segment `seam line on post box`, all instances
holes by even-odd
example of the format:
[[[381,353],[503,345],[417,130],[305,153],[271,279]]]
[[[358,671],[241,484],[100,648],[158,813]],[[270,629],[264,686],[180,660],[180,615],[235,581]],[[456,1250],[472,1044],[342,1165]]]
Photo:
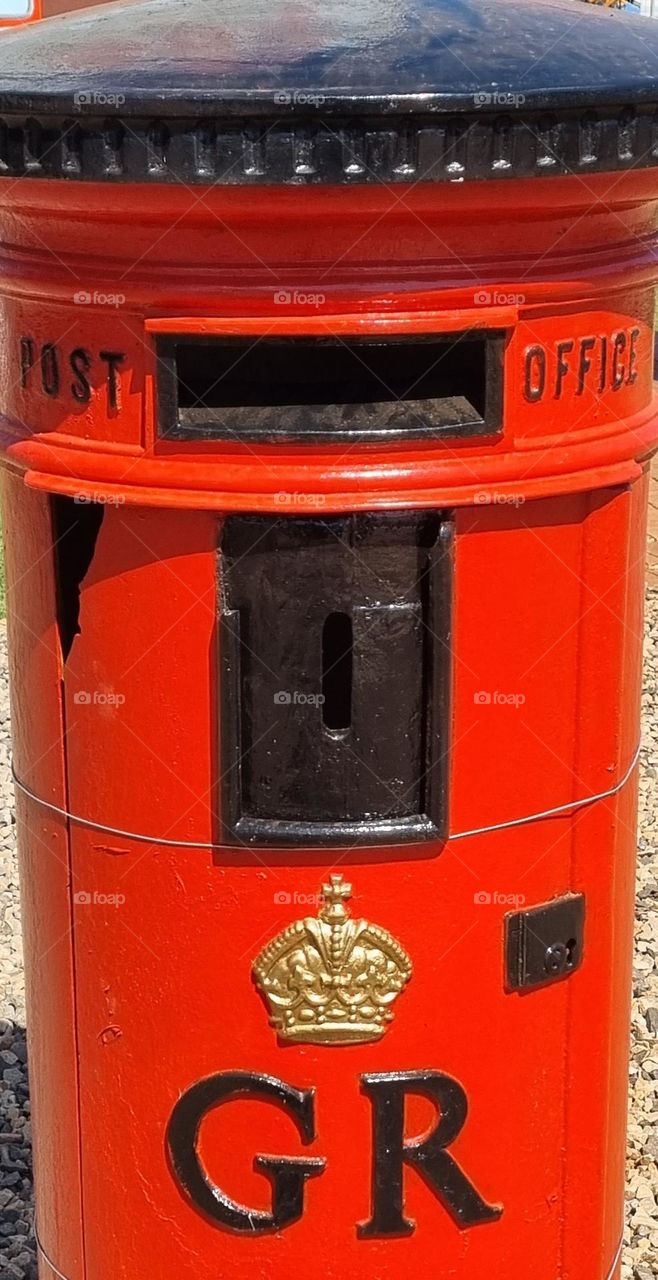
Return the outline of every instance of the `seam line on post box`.
[[[69,1280],[69,1278],[56,1267],[47,1254],[41,1243],[36,1226],[35,1224],[35,1238],[38,1251],[48,1266],[60,1280]],[[610,1269],[604,1280],[613,1280],[614,1273],[620,1260],[623,1248],[623,1233],[622,1235]]]
[[[43,1246],[40,1239],[38,1229],[35,1222],[34,1231],[35,1239],[38,1251],[49,1268],[60,1280],[69,1280],[69,1277],[59,1270],[52,1261]]]
[[[228,846],[215,842],[188,841],[148,835],[102,824],[73,813],[40,797],[19,779],[12,765],[12,777],[16,788],[40,806],[72,822],[102,833],[162,846],[211,850],[220,850]],[[588,806],[613,796],[623,789],[637,766],[641,748],[640,742],[623,777],[609,789],[593,795],[581,798],[523,817],[451,834],[447,838],[446,843],[469,837],[522,826]]]
[[[527,824],[583,807],[612,796],[619,792],[629,780],[639,760],[642,742],[639,742],[631,762],[623,777],[611,788],[598,794],[581,799],[572,801],[522,818],[512,819],[488,826],[473,829],[449,835],[449,841],[487,833]]]
[[[608,1274],[605,1280],[613,1280],[614,1273],[617,1267],[621,1257],[623,1248],[623,1231],[619,1242],[612,1265]]]

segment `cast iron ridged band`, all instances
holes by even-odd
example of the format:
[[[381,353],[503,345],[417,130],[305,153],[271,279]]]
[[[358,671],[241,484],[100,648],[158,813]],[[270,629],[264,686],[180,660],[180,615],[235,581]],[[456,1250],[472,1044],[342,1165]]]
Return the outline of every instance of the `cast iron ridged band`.
[[[621,791],[630,779],[639,761],[641,745],[639,743],[632,759],[621,779],[605,791],[568,802],[540,812],[486,826],[448,835],[447,842],[530,824],[551,817],[571,812],[611,797]],[[15,787],[30,799],[42,807],[76,824],[104,833],[151,844],[170,847],[218,850],[233,846],[211,842],[199,842],[160,838],[116,828],[90,820],[70,812],[40,797],[18,779],[12,764],[12,775]]]
[[[656,105],[598,108],[582,112],[546,113],[516,108],[498,115],[473,112],[456,116],[390,117],[385,120],[315,115],[290,123],[275,114],[255,121],[217,115],[201,121],[172,118],[65,116],[47,112],[33,119],[14,111],[0,100],[0,176],[110,182],[214,184],[218,185],[444,183],[644,169],[658,165],[658,109]]]

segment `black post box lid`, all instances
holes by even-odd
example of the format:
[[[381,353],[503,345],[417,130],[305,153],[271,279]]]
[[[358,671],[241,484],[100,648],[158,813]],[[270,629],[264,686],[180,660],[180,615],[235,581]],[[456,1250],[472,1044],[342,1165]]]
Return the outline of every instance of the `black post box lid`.
[[[288,184],[461,181],[646,168],[658,164],[658,22],[569,0],[123,0],[118,3],[47,20],[0,39],[0,175],[74,180],[254,184]]]

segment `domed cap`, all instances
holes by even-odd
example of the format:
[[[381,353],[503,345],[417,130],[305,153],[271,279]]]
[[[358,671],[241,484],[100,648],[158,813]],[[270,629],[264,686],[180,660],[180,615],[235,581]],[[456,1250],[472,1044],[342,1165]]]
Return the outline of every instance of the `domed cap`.
[[[5,127],[0,145],[0,171],[7,175],[96,180],[241,184],[454,181],[645,167],[658,163],[658,22],[569,0],[214,0],[122,0],[114,4],[48,20],[0,39],[0,109]]]

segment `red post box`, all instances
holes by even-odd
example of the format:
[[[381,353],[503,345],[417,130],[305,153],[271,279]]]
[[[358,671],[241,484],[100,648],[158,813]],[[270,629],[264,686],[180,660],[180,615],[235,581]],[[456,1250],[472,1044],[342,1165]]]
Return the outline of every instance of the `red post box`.
[[[658,168],[658,27],[564,0],[356,5],[207,5],[198,0],[144,0],[47,22],[1,41],[1,411],[13,695],[14,759],[21,852],[41,1273],[44,1280],[249,1280],[257,1276],[400,1280],[437,1273],[459,1279],[610,1280],[620,1274],[646,474],[658,433],[652,374]]]

